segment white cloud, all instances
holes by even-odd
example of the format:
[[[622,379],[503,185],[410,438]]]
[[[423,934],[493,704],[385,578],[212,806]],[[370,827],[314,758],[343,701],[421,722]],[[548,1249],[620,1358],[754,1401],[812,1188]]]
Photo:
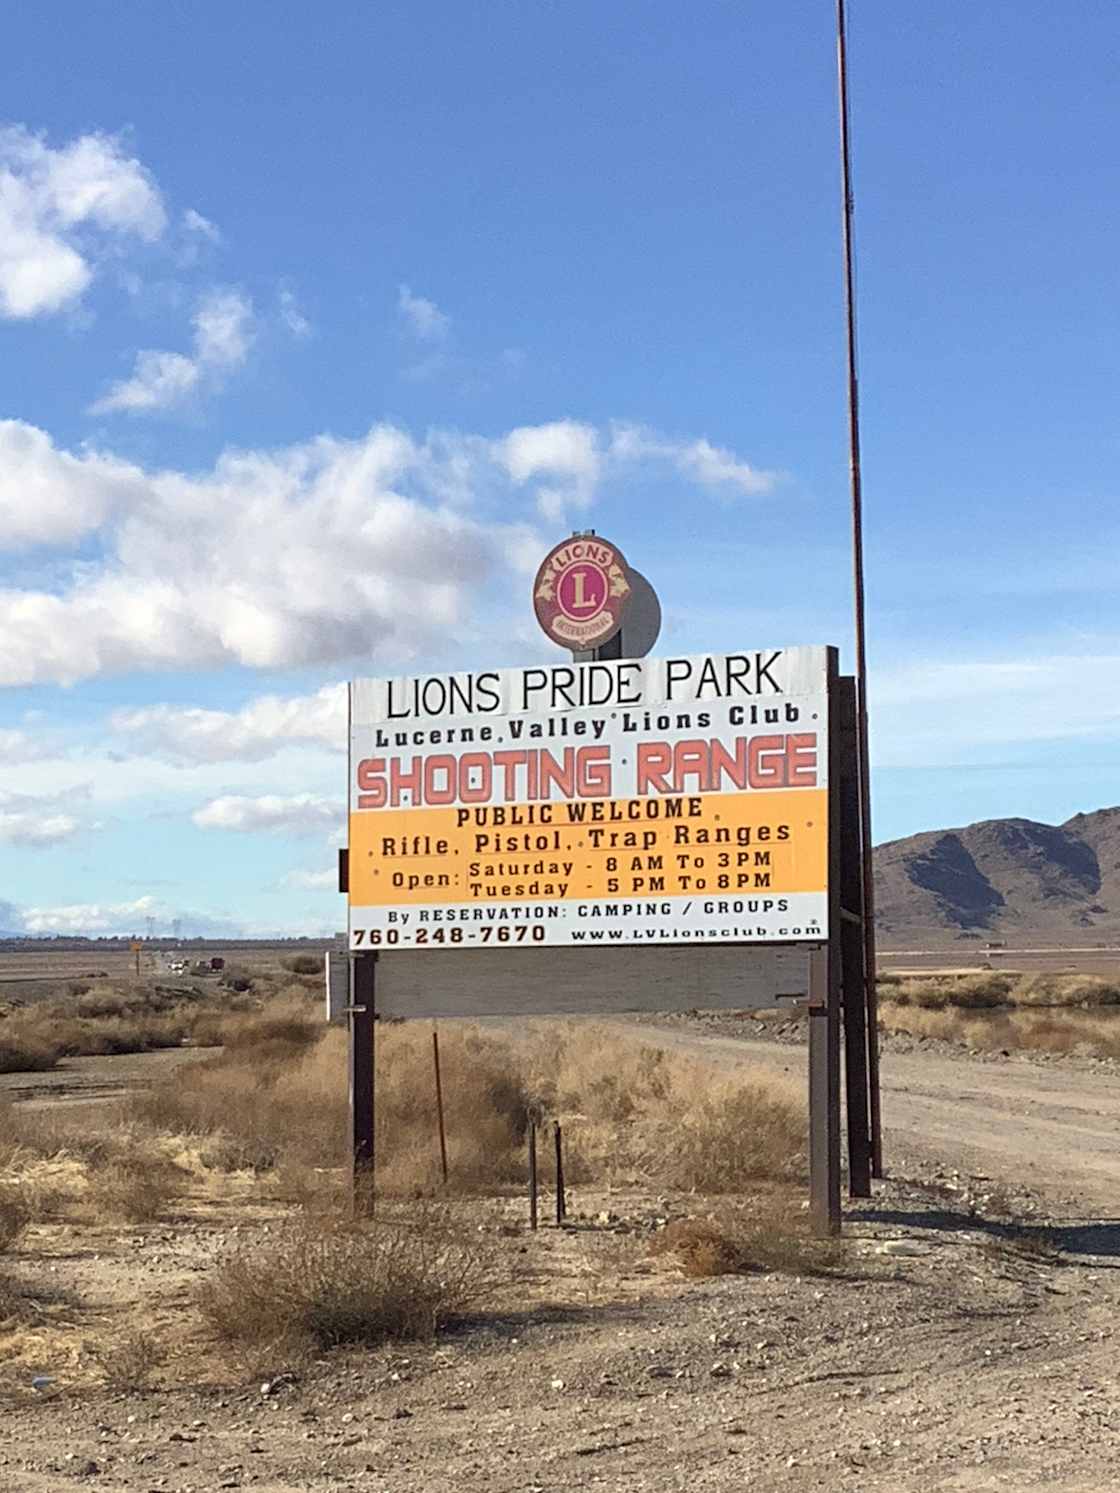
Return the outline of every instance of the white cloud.
[[[273,453],[229,452],[208,475],[192,476],[116,464],[107,493],[102,459],[88,456],[65,458],[42,436],[35,453],[42,485],[86,479],[113,521],[102,534],[106,559],[74,569],[72,581],[60,591],[0,588],[0,683],[70,682],[100,673],[150,668],[219,666],[230,663],[268,667],[321,663],[391,647],[401,657],[458,621],[466,594],[505,561],[506,528],[490,528],[423,498],[442,478],[443,457],[392,427],[379,427],[357,442],[324,438]]]
[[[450,329],[450,318],[431,300],[421,296],[414,295],[407,285],[402,284],[399,288],[398,301],[398,310],[410,332],[422,342],[439,342],[445,339]]]
[[[297,338],[309,337],[313,329],[312,324],[302,310],[294,293],[290,288],[282,287],[279,292],[278,298],[280,319],[289,332]]]
[[[295,870],[287,873],[283,879],[283,885],[288,888],[303,890],[325,890],[338,892],[338,872],[337,868],[313,871],[305,870]]]
[[[613,460],[622,462],[655,459],[666,461],[683,474],[712,489],[731,489],[744,496],[761,496],[772,491],[780,479],[778,473],[758,469],[740,460],[729,450],[712,445],[708,440],[674,441],[646,427],[617,423],[613,426],[610,453]]]
[[[240,366],[247,356],[251,344],[253,314],[251,302],[238,290],[214,290],[202,300],[194,319],[196,359],[206,367],[232,368]]]
[[[31,762],[41,755],[40,743],[28,733],[17,729],[0,729],[0,763],[8,765]]]
[[[499,458],[515,483],[522,484],[541,475],[558,480],[560,485],[548,485],[537,489],[536,500],[543,517],[559,521],[568,505],[584,509],[591,501],[602,470],[597,431],[589,425],[569,420],[564,420],[541,425],[513,429],[497,447]]]
[[[0,790],[0,842],[17,846],[42,847],[57,844],[73,837],[84,827],[80,818],[67,811],[57,796],[34,797]]]
[[[63,545],[97,529],[119,509],[142,502],[145,485],[141,472],[126,462],[85,450],[80,456],[55,448],[46,432],[17,420],[0,420],[0,549],[20,549],[28,545]]]
[[[525,484],[539,478],[547,479],[534,492],[539,513],[551,522],[560,522],[570,510],[587,509],[605,477],[623,472],[627,466],[642,463],[668,464],[684,477],[716,492],[758,497],[773,490],[780,478],[777,473],[756,469],[725,448],[716,447],[707,440],[675,441],[647,427],[617,422],[612,425],[608,442],[602,441],[595,427],[571,419],[512,430],[496,447],[496,456],[516,484]]]
[[[77,302],[93,279],[97,260],[108,239],[129,235],[150,242],[164,232],[166,216],[160,192],[143,164],[125,154],[119,139],[105,134],[86,134],[57,149],[23,127],[0,128],[0,318],[21,319],[54,313]]]
[[[228,795],[214,799],[194,812],[193,821],[199,828],[231,831],[299,834],[312,833],[338,826],[346,815],[341,799],[309,794],[291,796],[273,795],[250,796]]]
[[[30,934],[48,934],[97,935],[130,934],[140,931],[148,917],[159,915],[159,906],[153,897],[145,896],[134,900],[112,904],[90,903],[53,906],[35,906],[24,908],[21,914],[23,929]]]
[[[77,562],[51,586],[0,586],[0,685],[74,681],[100,674],[175,668],[298,667],[362,659],[399,663],[457,633],[470,611],[469,596],[493,591],[493,576],[538,559],[544,544],[519,517],[517,495],[536,505],[590,501],[603,469],[603,436],[590,426],[564,421],[518,429],[499,439],[436,431],[420,441],[394,426],[379,425],[356,441],[325,436],[275,451],[226,451],[209,472],[153,471],[102,453],[62,451],[41,431],[12,421],[0,428],[0,493],[14,500],[0,507],[0,547],[44,543],[64,545],[96,532],[96,557]],[[229,347],[227,334],[214,330],[215,342]],[[30,491],[34,504],[13,501]]]
[[[136,750],[182,764],[261,760],[286,747],[316,745],[343,752],[346,746],[347,694],[345,683],[326,686],[312,695],[290,697],[262,696],[235,711],[160,705],[116,712],[111,719],[112,730],[129,738],[129,745]],[[0,759],[3,753],[3,733],[0,733]]]
[[[172,407],[185,401],[198,386],[202,371],[199,362],[183,354],[156,350],[141,350],[136,355],[134,370],[130,378],[118,382],[89,408],[92,413],[123,411],[133,413]]]
[[[197,234],[212,243],[216,244],[221,241],[221,233],[215,224],[194,209],[186,209],[183,214],[183,225],[189,232]]]
[[[198,305],[193,320],[194,334],[192,355],[156,350],[138,351],[132,376],[116,383],[90,407],[92,413],[122,412],[136,414],[174,407],[205,386],[211,390],[220,384],[222,377],[245,363],[253,338],[253,310],[251,302],[237,290],[217,289],[207,294]]]

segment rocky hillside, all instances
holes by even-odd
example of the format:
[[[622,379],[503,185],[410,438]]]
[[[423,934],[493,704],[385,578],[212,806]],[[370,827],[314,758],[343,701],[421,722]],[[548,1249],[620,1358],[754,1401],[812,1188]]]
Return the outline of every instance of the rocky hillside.
[[[1120,938],[1120,806],[1078,815],[1058,827],[1025,819],[991,820],[956,829],[927,832],[881,845],[874,850],[879,933],[893,944],[913,938],[945,940],[972,937],[1020,942],[1025,937],[1043,937],[1060,942],[1092,943]]]

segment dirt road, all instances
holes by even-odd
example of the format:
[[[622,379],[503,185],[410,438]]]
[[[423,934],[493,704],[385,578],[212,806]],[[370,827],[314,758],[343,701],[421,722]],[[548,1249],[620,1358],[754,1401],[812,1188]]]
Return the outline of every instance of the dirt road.
[[[894,1052],[888,1043],[882,1059],[883,1109],[888,1169],[905,1171],[907,1161],[939,1162],[946,1168],[985,1174],[1007,1185],[1024,1186],[1047,1193],[1053,1204],[1065,1203],[1081,1211],[1120,1211],[1120,1068],[1091,1060],[1013,1057],[999,1061],[982,1061],[966,1053],[948,1058],[938,1051]],[[801,1079],[806,1072],[807,1054],[805,1048],[642,1024],[644,1039],[679,1050],[701,1052],[710,1059]]]

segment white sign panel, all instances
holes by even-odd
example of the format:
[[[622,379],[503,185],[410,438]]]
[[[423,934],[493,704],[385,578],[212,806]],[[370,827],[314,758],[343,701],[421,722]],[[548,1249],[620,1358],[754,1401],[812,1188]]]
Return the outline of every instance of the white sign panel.
[[[827,937],[829,650],[819,647],[565,665],[414,678],[355,681],[350,688],[350,947],[430,949],[635,944],[818,942]]]

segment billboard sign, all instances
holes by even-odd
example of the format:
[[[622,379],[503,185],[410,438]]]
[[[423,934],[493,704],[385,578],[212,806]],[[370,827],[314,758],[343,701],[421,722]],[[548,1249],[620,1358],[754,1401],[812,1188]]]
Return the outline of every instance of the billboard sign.
[[[653,659],[634,659],[353,682],[350,690],[349,889],[351,949],[411,949],[820,942],[828,937],[828,714],[831,649],[804,647]]]

